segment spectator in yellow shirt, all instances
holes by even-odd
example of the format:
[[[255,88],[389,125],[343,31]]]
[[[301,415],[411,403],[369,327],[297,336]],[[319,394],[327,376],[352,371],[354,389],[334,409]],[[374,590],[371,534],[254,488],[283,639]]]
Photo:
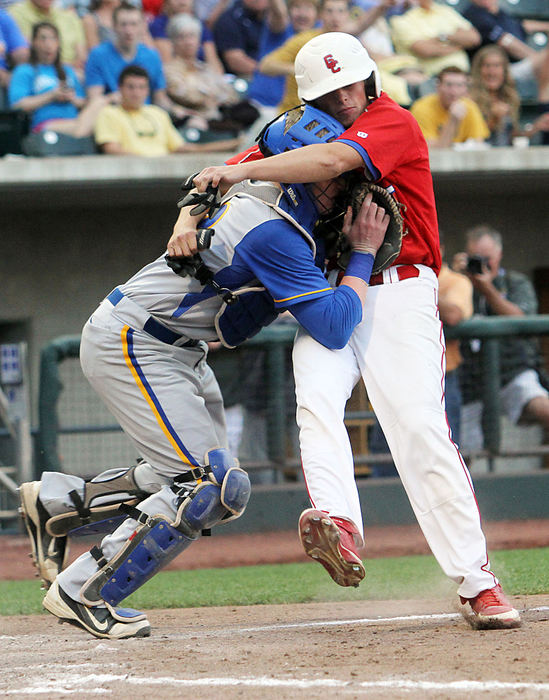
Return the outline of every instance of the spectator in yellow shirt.
[[[82,21],[75,12],[54,7],[55,0],[23,0],[10,6],[8,12],[16,22],[25,37],[30,41],[33,25],[43,22],[48,22],[56,26],[59,32],[61,44],[61,61],[82,70],[87,56],[85,36]]]
[[[455,9],[443,3],[438,3],[433,0],[413,0],[411,9],[400,15],[396,15],[390,18],[391,34],[395,49],[399,54],[410,54],[416,57],[424,71],[430,76],[437,76],[444,67],[456,66],[468,71],[470,67],[467,51],[480,45],[481,39],[479,32]]]
[[[477,104],[467,96],[469,83],[469,75],[459,67],[451,66],[442,70],[436,80],[436,92],[420,98],[412,104],[411,112],[416,119],[430,148],[440,148],[449,147],[456,143],[462,143],[473,140],[480,143],[485,141],[491,134]]]
[[[129,65],[120,73],[119,82],[120,103],[107,105],[99,113],[95,127],[95,141],[103,153],[115,155],[135,155],[152,157],[196,151],[234,149],[238,144],[237,139],[231,139],[229,143],[219,142],[200,144],[186,143],[181,135],[174,126],[169,115],[163,108],[145,103],[150,89],[148,72],[143,68],[135,65]]]

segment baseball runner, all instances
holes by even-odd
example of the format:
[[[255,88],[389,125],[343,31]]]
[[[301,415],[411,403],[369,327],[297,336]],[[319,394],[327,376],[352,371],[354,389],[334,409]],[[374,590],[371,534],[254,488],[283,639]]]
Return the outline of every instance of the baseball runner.
[[[462,603],[470,603],[469,620],[474,627],[519,627],[520,615],[509,603],[490,566],[471,478],[456,444],[452,440],[445,413],[444,393],[445,345],[437,304],[437,275],[441,264],[434,196],[426,143],[414,118],[382,92],[377,67],[359,41],[350,35],[334,32],[313,38],[299,51],[294,66],[301,101],[317,107],[341,122],[346,130],[332,142],[307,146],[262,160],[256,149],[244,155],[237,164],[206,168],[193,180],[200,192],[208,185],[226,187],[246,178],[307,183],[334,177],[359,168],[367,179],[391,189],[400,204],[406,230],[399,255],[392,265],[371,277],[363,318],[345,347],[337,350],[324,347],[304,328],[298,333],[293,354],[303,468],[312,507],[300,515],[299,532],[306,553],[324,566],[335,581],[342,586],[357,585],[366,573],[356,548],[363,546],[362,515],[355,481],[351,445],[343,422],[345,405],[356,382],[362,378],[416,516],[431,549],[447,576],[456,582]]]
[[[206,219],[203,211],[192,215],[200,219],[201,253],[192,260],[180,261],[160,256],[114,290],[101,303],[83,328],[80,355],[83,372],[135,445],[144,460],[129,469],[108,470],[88,482],[75,476],[47,471],[39,482],[24,483],[20,488],[21,508],[32,544],[34,560],[48,590],[43,606],[59,619],[75,623],[99,638],[147,637],[151,630],[146,614],[117,605],[211,527],[242,515],[250,494],[250,480],[227,449],[221,391],[206,361],[207,341],[218,340],[230,348],[239,345],[287,309],[322,346],[342,349],[360,320],[373,261],[388,225],[388,215],[367,196],[354,220],[349,208],[342,223],[353,250],[340,287],[332,290],[316,262],[317,255],[323,262],[322,241],[316,242],[311,232],[320,214],[330,212],[341,182],[282,188],[271,183],[245,182],[232,189],[220,202],[214,202]],[[342,132],[340,123],[309,105],[282,116],[263,136],[269,150],[278,153],[297,145],[326,142]],[[107,531],[101,543],[66,567],[67,535],[96,533]],[[184,207],[193,198],[188,191],[181,203]]]

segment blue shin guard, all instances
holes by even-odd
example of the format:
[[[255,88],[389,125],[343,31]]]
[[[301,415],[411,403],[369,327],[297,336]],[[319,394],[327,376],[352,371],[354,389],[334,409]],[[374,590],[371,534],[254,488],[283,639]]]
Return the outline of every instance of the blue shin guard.
[[[115,606],[136,590],[189,546],[199,536],[199,532],[184,532],[161,516],[148,517],[144,523],[139,523],[134,534],[117,553],[108,562],[98,547],[91,549],[91,554],[98,560],[99,571],[88,580],[81,589],[81,599],[87,605],[96,606],[105,602]]]

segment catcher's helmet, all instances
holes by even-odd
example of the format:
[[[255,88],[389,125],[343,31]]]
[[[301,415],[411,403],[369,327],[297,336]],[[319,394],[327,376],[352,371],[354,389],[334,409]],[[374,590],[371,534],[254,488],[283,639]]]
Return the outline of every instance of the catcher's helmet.
[[[310,105],[306,104],[287,111],[265,126],[257,138],[258,144],[263,155],[267,157],[308,145],[328,143],[334,140],[344,131],[344,127],[335,119],[326,113]],[[312,204],[316,207],[316,197],[311,193],[308,185],[280,183],[284,191],[295,209]]]
[[[280,115],[274,120],[265,126],[257,138],[261,152],[266,156],[274,155],[306,145],[331,142],[344,131],[344,127],[335,119],[326,113],[310,105],[302,105]]]
[[[372,88],[368,97],[375,98],[381,94],[381,82],[376,63],[372,60],[362,43],[354,36],[341,32],[327,32],[319,35],[308,41],[299,51],[295,60],[295,76],[298,88],[298,97],[305,102],[312,101],[339,88],[345,87],[354,83],[371,78]]]

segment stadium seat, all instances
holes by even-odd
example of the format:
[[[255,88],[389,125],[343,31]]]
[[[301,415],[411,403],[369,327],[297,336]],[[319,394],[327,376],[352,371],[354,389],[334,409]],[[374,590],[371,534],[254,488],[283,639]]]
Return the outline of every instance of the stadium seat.
[[[444,4],[445,4],[451,7],[457,11],[461,13],[469,4],[468,0],[444,0]]]
[[[547,34],[543,32],[536,32],[528,36],[526,43],[530,46],[536,50],[544,49],[548,44],[549,39]]]
[[[0,110],[0,157],[9,154],[15,154],[19,155],[23,153],[22,146],[22,141],[29,129],[29,122],[27,114],[20,110]]]
[[[549,20],[549,2],[546,0],[500,0],[500,8],[516,17],[532,19]]]
[[[77,138],[64,134],[45,129],[38,133],[32,133],[25,137],[22,144],[23,151],[27,156],[42,157],[53,157],[87,155],[92,155],[98,153],[93,137]]]

